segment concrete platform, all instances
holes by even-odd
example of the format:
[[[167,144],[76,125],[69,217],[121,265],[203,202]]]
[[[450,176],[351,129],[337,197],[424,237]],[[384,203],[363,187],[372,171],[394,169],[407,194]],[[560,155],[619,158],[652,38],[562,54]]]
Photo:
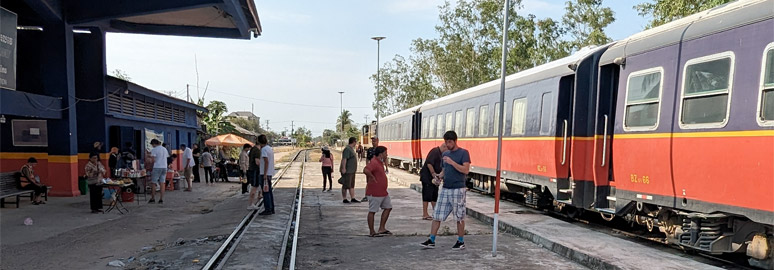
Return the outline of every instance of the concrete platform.
[[[387,223],[387,228],[395,235],[373,238],[368,236],[367,221],[367,202],[347,204],[342,203],[340,187],[334,178],[334,192],[321,192],[322,187],[320,163],[311,162],[307,165],[301,221],[299,229],[298,248],[296,262],[297,269],[522,269],[587,269],[582,266],[547,250],[531,242],[507,234],[501,237],[498,244],[499,256],[493,258],[491,254],[492,243],[491,228],[484,223],[471,219],[466,222],[466,250],[454,251],[450,249],[456,240],[456,231],[455,222],[451,219],[443,223],[439,232],[436,249],[423,250],[419,244],[427,239],[431,222],[422,219],[421,196],[406,186],[399,186],[392,182],[389,190],[393,206],[393,210]],[[364,196],[365,178],[363,174],[356,174],[356,196],[358,200]],[[378,227],[379,213],[375,221]]]
[[[662,248],[656,248],[594,230],[555,218],[530,208],[506,201],[500,201],[500,230],[530,241],[567,258],[593,269],[722,269],[681,255]],[[467,198],[468,216],[489,224],[493,223],[493,197],[473,192],[467,192]],[[399,185],[410,187],[420,193],[422,187],[418,176],[394,168],[389,176],[390,180]]]

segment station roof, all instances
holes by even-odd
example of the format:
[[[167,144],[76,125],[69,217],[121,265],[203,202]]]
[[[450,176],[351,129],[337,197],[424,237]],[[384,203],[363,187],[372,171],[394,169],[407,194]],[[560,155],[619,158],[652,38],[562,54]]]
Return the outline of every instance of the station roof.
[[[15,10],[28,11],[35,14],[26,14],[47,21],[64,21],[76,27],[99,27],[107,32],[189,36],[221,38],[235,38],[248,39],[252,36],[259,36],[262,30],[254,0],[172,0],[150,1],[102,0],[25,0],[26,7]],[[20,25],[24,17],[24,14],[20,14]]]
[[[185,100],[170,96],[151,89],[149,89],[135,83],[127,81],[122,79],[107,75],[105,80],[110,84],[119,85],[123,89],[140,94],[144,96],[150,97],[184,107],[199,111],[207,112],[208,110],[204,107],[198,105]]]

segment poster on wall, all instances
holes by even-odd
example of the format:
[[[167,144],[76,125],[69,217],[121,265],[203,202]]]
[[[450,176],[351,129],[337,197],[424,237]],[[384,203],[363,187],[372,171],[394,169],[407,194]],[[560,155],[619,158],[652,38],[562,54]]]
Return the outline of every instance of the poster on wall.
[[[26,146],[47,147],[48,145],[47,120],[12,120],[13,146]]]
[[[15,90],[16,88],[16,60],[17,22],[17,15],[9,10],[0,7],[0,87]]]
[[[149,129],[145,128],[145,151],[148,152],[153,148],[151,145],[151,140],[156,139],[161,142],[163,143],[164,141],[164,134],[163,132],[159,132]]]

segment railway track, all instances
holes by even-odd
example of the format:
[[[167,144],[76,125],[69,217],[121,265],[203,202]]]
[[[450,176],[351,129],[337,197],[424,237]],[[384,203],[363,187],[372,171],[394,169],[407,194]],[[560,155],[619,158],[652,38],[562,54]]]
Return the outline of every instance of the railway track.
[[[289,219],[284,238],[287,244],[283,246],[279,255],[278,260],[277,269],[294,269],[296,245],[298,229],[296,225],[299,224],[301,196],[302,196],[303,176],[303,172],[308,154],[308,150],[300,150],[294,154],[294,156],[282,169],[273,180],[272,187],[276,187],[279,182],[291,166],[300,159],[301,161],[301,173],[295,199],[293,203],[293,209]],[[247,230],[258,214],[258,210],[250,210],[223,243],[216,251],[201,270],[214,270],[221,269],[225,266]],[[263,202],[262,198],[258,203],[260,206]]]

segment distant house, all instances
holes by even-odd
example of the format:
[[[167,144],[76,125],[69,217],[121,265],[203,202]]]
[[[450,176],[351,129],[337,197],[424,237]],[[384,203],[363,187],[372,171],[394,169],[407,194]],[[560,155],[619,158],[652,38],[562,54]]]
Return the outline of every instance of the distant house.
[[[237,111],[229,114],[228,116],[237,118],[241,118],[258,122],[260,121],[260,118],[252,113],[253,112],[243,111]]]

